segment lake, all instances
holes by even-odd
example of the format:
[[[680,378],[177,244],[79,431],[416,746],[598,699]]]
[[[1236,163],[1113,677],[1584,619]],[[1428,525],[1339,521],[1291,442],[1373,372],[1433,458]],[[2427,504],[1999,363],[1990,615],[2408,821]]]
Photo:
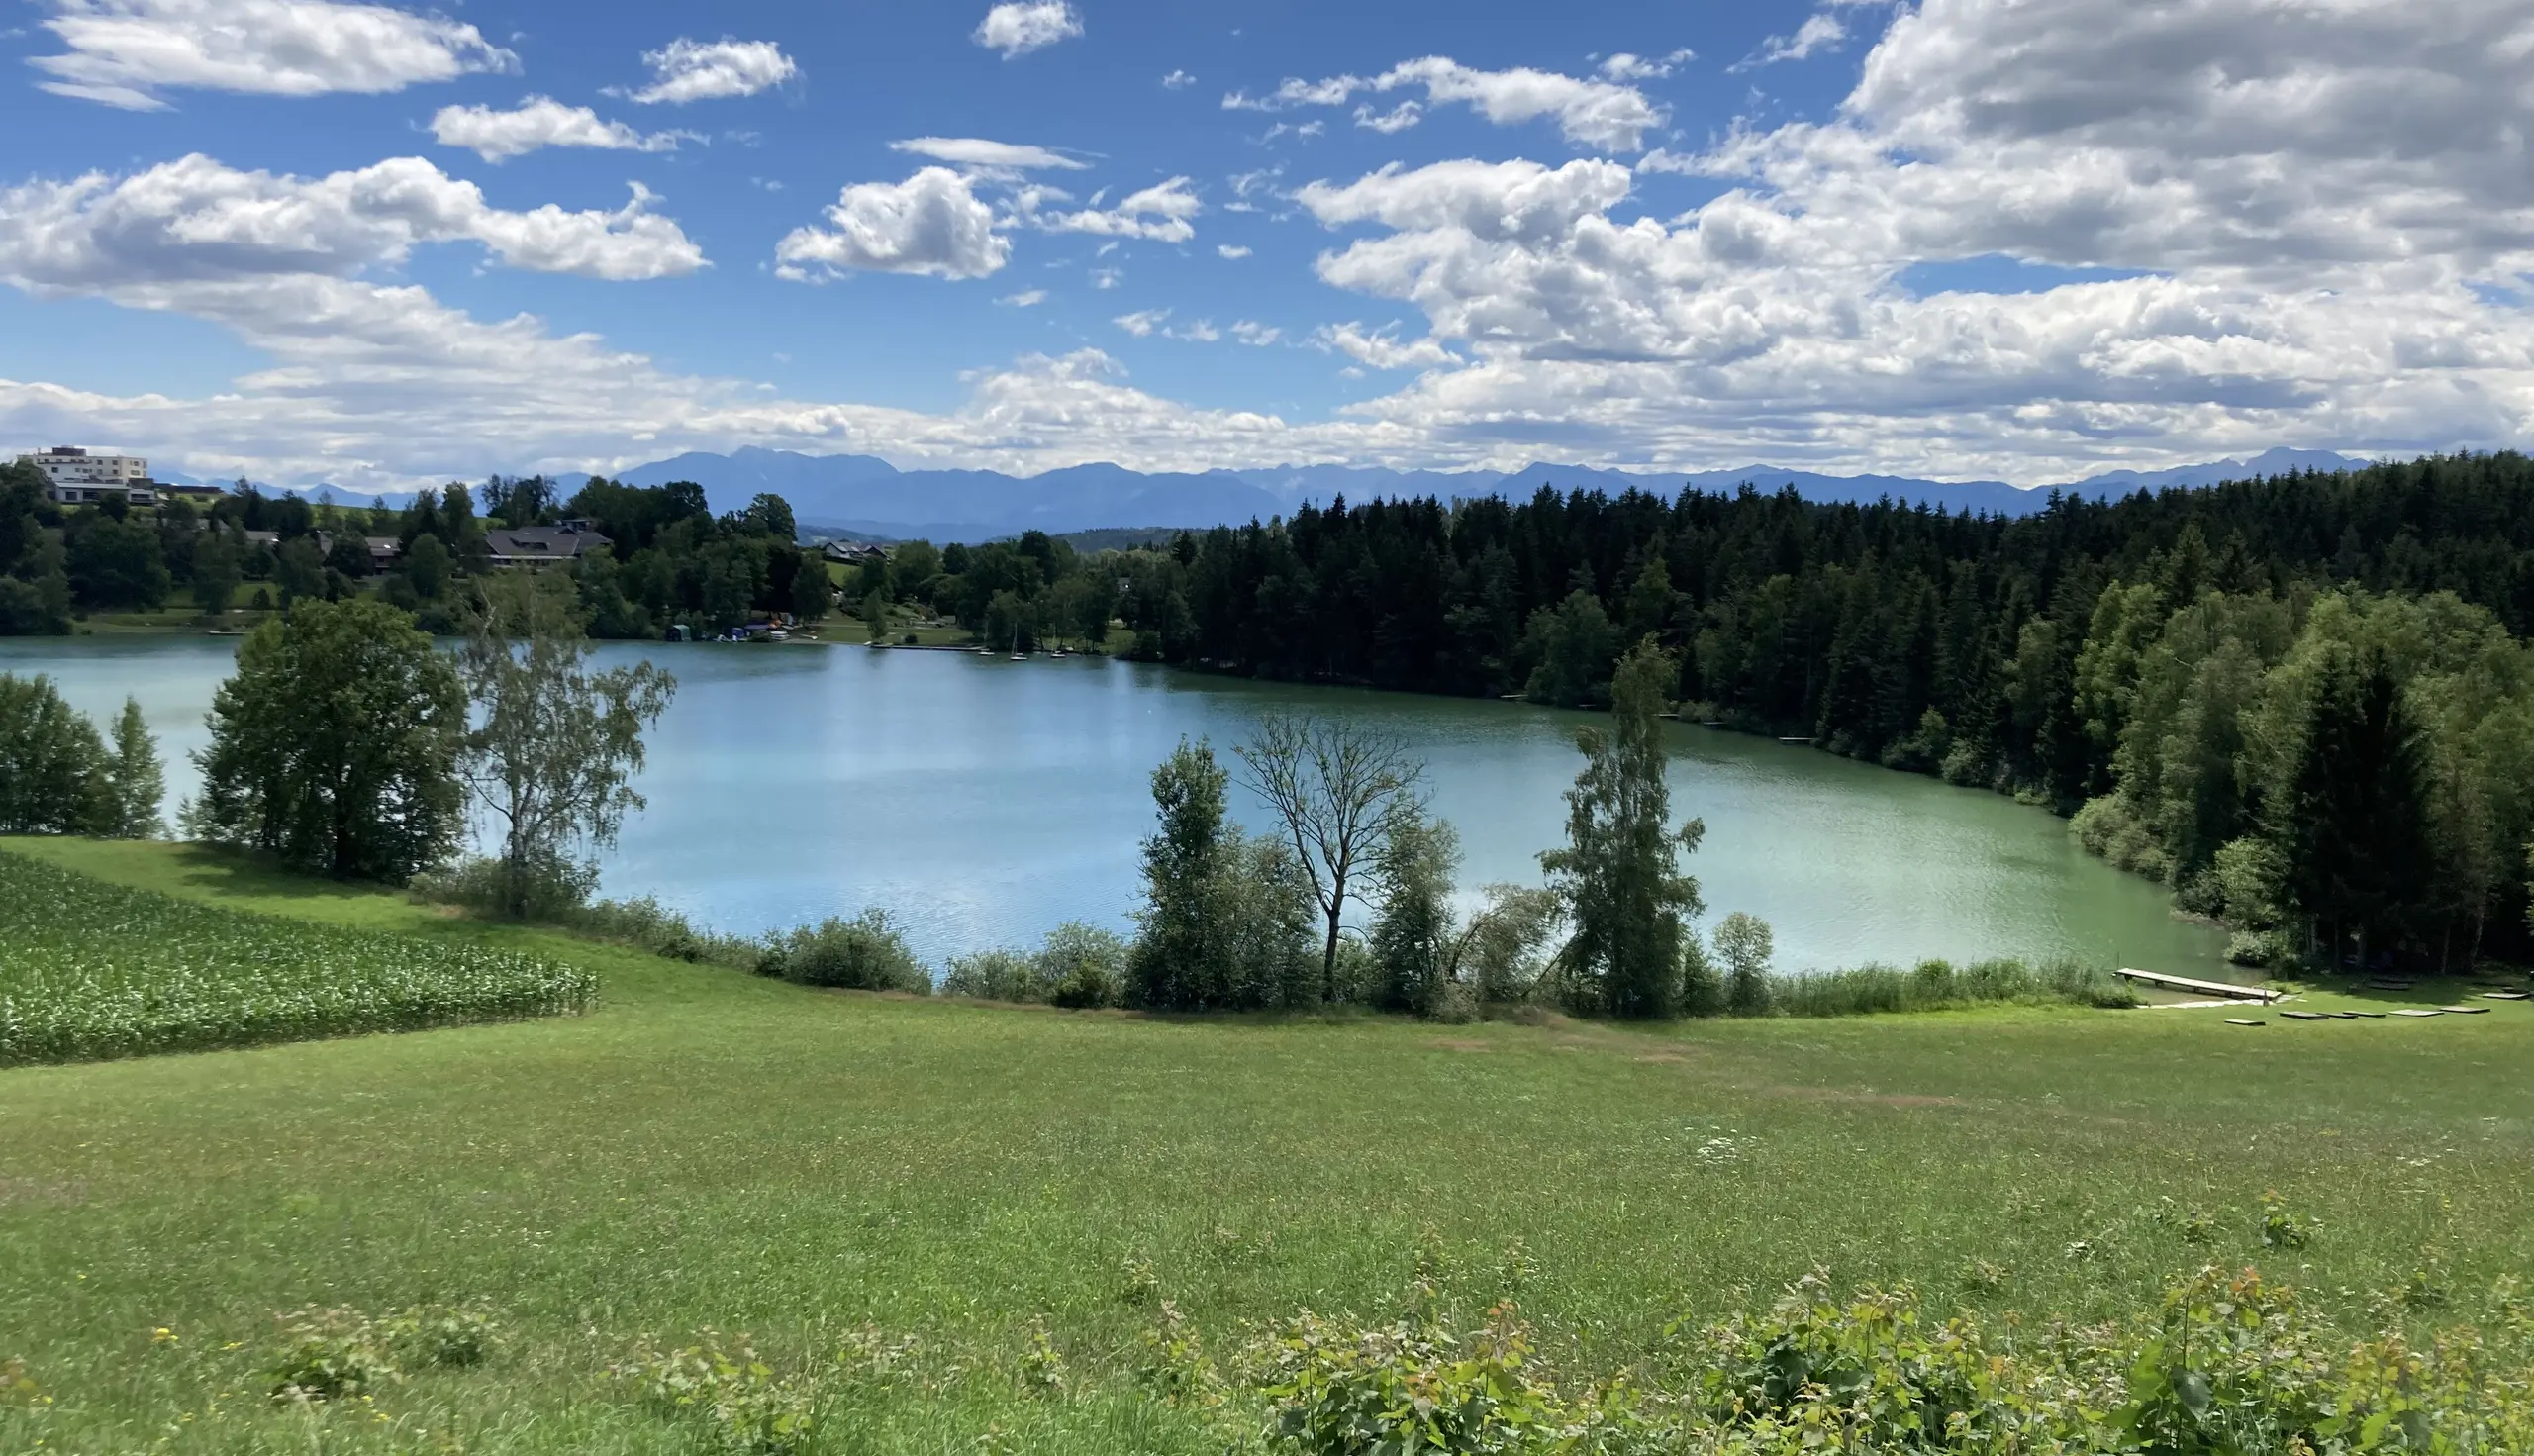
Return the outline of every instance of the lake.
[[[656,730],[640,790],[650,801],[604,862],[604,894],[652,895],[712,929],[748,933],[885,906],[927,961],[988,947],[1027,945],[1067,919],[1127,930],[1139,896],[1138,843],[1151,825],[1148,773],[1182,736],[1211,738],[1224,761],[1261,713],[1278,709],[1362,718],[1408,736],[1427,758],[1435,808],[1462,833],[1465,887],[1538,880],[1536,854],[1562,840],[1566,790],[1581,762],[1570,735],[1589,716],[1521,705],[1246,682],[1120,662],[809,645],[603,645],[604,661],[654,660],[678,676],[680,693]],[[2001,956],[2070,957],[2193,975],[2219,967],[2220,932],[2173,918],[2163,890],[2084,855],[2060,819],[2008,800],[1776,742],[1685,725],[1671,729],[1674,810],[1706,819],[1706,847],[1690,861],[1714,919],[1741,909],[1773,922],[1782,970]],[[0,671],[47,673],[105,728],[128,693],[138,698],[168,761],[169,812],[196,782],[185,754],[208,740],[203,717],[233,662],[236,638],[0,639]],[[1254,828],[1265,825],[1261,804],[1235,789],[1235,812]]]

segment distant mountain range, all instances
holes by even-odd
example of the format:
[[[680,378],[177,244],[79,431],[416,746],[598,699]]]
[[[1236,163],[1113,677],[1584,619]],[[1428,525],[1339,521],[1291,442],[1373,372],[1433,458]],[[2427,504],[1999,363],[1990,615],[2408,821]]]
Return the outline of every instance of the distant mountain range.
[[[1111,464],[1087,464],[1022,478],[991,471],[900,469],[872,455],[807,455],[751,447],[725,454],[694,452],[625,470],[615,478],[639,486],[695,481],[716,511],[736,510],[760,492],[783,495],[806,532],[978,542],[1034,529],[1060,534],[1103,528],[1215,526],[1288,514],[1304,502],[1432,495],[1448,500],[1494,495],[1523,499],[1543,486],[1645,490],[1671,496],[1686,488],[1728,493],[1746,485],[1771,493],[1790,485],[1812,501],[1869,503],[1881,499],[2018,516],[2042,509],[2050,490],[1992,481],[1950,482],[1878,475],[1840,476],[1764,466],[1698,472],[1635,472],[1536,463],[1517,471],[1413,471],[1325,465],[1149,474]],[[2153,472],[2116,471],[2058,486],[2065,493],[2099,498],[2313,469],[2326,472],[2363,467],[2371,461],[2330,452],[2280,448],[2255,456]],[[412,495],[331,491],[338,504],[402,506]],[[570,473],[555,478],[566,495],[590,477]]]

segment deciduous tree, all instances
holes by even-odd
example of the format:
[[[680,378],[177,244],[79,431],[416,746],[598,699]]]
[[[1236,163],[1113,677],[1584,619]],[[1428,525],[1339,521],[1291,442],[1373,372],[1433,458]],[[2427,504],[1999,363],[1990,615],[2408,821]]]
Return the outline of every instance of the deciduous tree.
[[[1324,1000],[1337,1001],[1336,966],[1342,919],[1349,904],[1360,900],[1360,872],[1384,850],[1392,831],[1417,812],[1417,792],[1424,768],[1399,734],[1360,721],[1272,714],[1262,719],[1251,742],[1235,750],[1247,770],[1245,781],[1277,814],[1286,841],[1306,876],[1324,924],[1322,978]]]
[[[65,702],[52,682],[46,676],[20,677],[0,672],[0,832],[15,834],[63,834],[96,832],[109,819],[112,808],[106,785],[106,753],[93,725]]]
[[[515,574],[487,579],[457,662],[477,719],[464,739],[459,772],[499,840],[504,912],[518,917],[580,902],[597,878],[585,852],[613,845],[626,814],[644,806],[631,782],[646,761],[642,735],[674,698],[675,680],[650,663],[601,670],[591,668],[591,649],[572,611],[570,588],[559,578]]]
[[[203,777],[202,793],[187,810],[186,826],[198,838],[266,850],[291,865],[346,877],[400,883],[447,856],[463,826],[464,791],[455,769],[466,729],[465,694],[455,667],[403,612],[371,598],[336,603],[302,599],[284,619],[267,621],[242,642],[237,673],[219,689],[210,718],[211,743],[194,755]]]

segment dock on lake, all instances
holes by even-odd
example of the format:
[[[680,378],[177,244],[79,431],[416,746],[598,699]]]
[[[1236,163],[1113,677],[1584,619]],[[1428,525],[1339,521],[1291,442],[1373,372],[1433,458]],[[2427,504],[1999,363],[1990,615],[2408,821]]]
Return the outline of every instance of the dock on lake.
[[[2160,989],[2192,992],[2229,999],[2269,1003],[2281,1000],[2283,993],[2263,988],[2215,982],[2122,967],[2115,974]]]

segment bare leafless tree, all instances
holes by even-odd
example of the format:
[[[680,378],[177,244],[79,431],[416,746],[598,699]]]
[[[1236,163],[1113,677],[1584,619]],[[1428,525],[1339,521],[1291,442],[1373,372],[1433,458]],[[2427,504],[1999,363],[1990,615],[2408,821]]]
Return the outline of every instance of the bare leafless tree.
[[[1323,961],[1323,996],[1334,1002],[1338,993],[1335,969],[1342,916],[1349,899],[1361,900],[1359,872],[1371,863],[1401,808],[1418,805],[1424,766],[1398,734],[1360,724],[1277,714],[1263,719],[1252,742],[1235,750],[1245,767],[1244,783],[1273,806],[1304,868],[1326,926]]]

